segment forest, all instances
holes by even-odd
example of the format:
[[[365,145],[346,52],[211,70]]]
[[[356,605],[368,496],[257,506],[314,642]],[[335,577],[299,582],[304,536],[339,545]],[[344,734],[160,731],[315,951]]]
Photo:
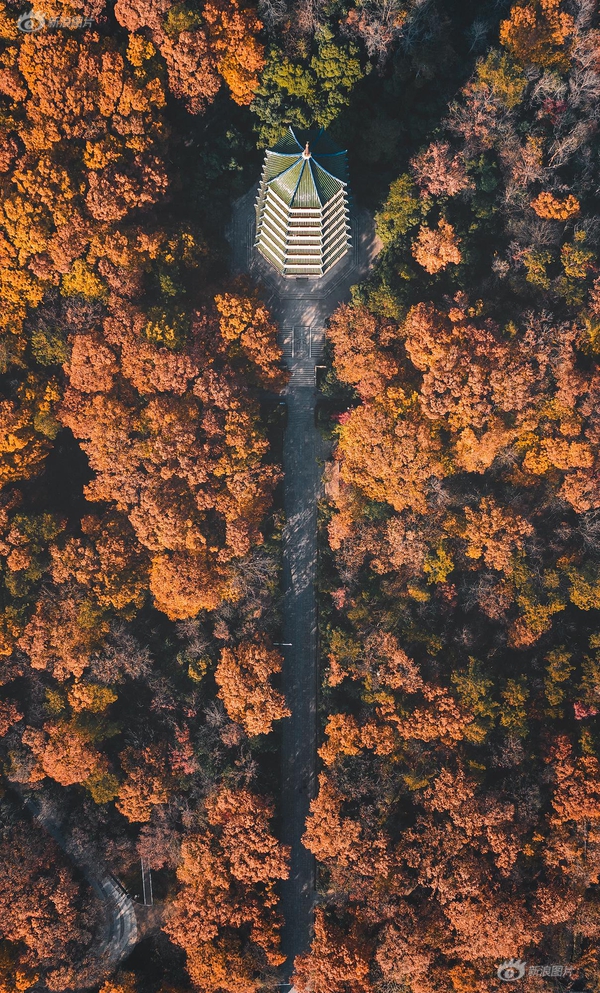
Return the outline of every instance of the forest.
[[[600,991],[600,30],[594,0],[233,0],[47,0],[40,30],[23,30],[21,2],[3,0],[0,11],[0,993],[90,989],[98,993],[276,993],[282,963],[279,885],[289,874],[289,850],[280,842],[279,757],[282,724],[291,711],[281,690],[282,512],[281,425],[272,414],[287,378],[263,287],[231,275],[225,230],[233,202],[257,181],[264,153],[290,125],[325,128],[349,154],[352,197],[373,214],[382,249],[372,270],[328,321],[328,372],[321,389],[333,414],[323,428],[332,447],[319,514],[319,629],[321,658],[319,778],[303,840],[318,862],[313,946],[294,963],[297,993],[485,993],[507,989],[496,968],[503,959],[569,966],[569,972],[527,972],[518,989]],[[111,969],[98,955],[104,927],[94,879],[115,876],[137,897],[141,861],[153,872],[155,903],[138,914],[138,945]]]

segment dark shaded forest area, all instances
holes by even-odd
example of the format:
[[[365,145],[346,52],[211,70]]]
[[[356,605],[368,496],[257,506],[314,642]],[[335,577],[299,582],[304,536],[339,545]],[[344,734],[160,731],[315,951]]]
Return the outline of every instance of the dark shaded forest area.
[[[289,125],[324,127],[349,153],[353,198],[374,212],[383,249],[371,274],[330,320],[326,392],[336,411],[321,519],[320,618],[323,661],[321,774],[305,837],[319,863],[319,894],[312,951],[295,964],[300,993],[485,993],[505,987],[495,968],[504,957],[571,965],[574,989],[600,990],[598,885],[600,869],[600,487],[598,467],[600,375],[599,162],[600,30],[596,5],[588,1],[260,0],[256,8],[234,0],[116,0],[43,7],[45,18],[66,17],[68,26],[20,31],[18,2],[0,4],[0,415],[0,765],[0,992],[92,988],[105,993],[225,993],[276,988],[281,963],[278,882],[287,876],[288,853],[278,840],[279,729],[289,710],[280,691],[281,563],[280,428],[269,411],[285,380],[274,322],[257,288],[230,275],[224,233],[232,202],[257,181],[264,151]],[[101,908],[84,866],[116,874],[134,893],[142,860],[154,873],[156,905],[140,912],[141,943],[111,976],[99,963]],[[529,973],[520,988],[536,991],[570,986]]]

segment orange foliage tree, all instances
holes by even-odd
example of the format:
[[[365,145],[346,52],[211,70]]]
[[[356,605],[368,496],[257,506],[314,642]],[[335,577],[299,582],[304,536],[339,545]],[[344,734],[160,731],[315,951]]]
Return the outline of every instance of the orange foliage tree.
[[[564,198],[557,198],[550,192],[542,192],[531,202],[531,206],[539,217],[546,219],[566,220],[577,215],[580,209],[580,204],[577,198],[571,193]]]
[[[0,949],[0,983],[3,979],[4,953],[8,956],[7,966],[11,973],[8,993],[19,993],[31,987],[43,970],[49,988],[58,991],[67,989],[87,973],[89,947],[100,922],[83,884],[76,882],[56,845],[36,825],[21,819],[12,810],[12,825],[5,822],[11,817],[5,806],[2,811],[3,830],[0,846],[0,868],[4,882],[0,898],[4,938],[11,943],[12,949]]]
[[[568,64],[565,47],[568,38],[574,33],[574,22],[572,16],[562,9],[561,0],[532,0],[514,5],[511,9],[509,18],[500,23],[500,41],[514,57],[524,62],[536,63],[542,66],[555,66],[561,68]]]
[[[278,950],[278,933],[281,922],[275,912],[276,898],[274,891],[276,881],[287,876],[287,855],[270,831],[269,824],[273,811],[266,802],[248,791],[223,788],[210,795],[205,803],[209,830],[190,832],[182,844],[182,863],[177,872],[182,885],[165,928],[170,938],[186,950],[188,972],[194,981],[208,989],[224,989],[233,991],[235,982],[241,981],[255,988],[255,970],[281,964],[283,958]]]
[[[456,236],[452,225],[442,218],[438,221],[437,229],[421,225],[411,250],[417,262],[430,274],[435,274],[444,269],[451,263],[457,264],[461,262],[462,256],[458,246],[459,240]]]
[[[369,978],[371,950],[366,934],[361,934],[358,927],[354,925],[349,932],[329,921],[321,907],[315,911],[314,938],[310,956],[300,956],[296,963],[293,979],[294,985],[302,993],[311,989],[318,993],[342,993],[350,988],[366,993],[373,988]]]
[[[229,345],[225,342],[210,354],[203,338],[211,330],[210,318],[199,315],[197,343],[178,353],[137,338],[142,320],[138,314],[106,320],[104,340],[78,344],[67,367],[69,383],[60,412],[62,422],[70,427],[88,454],[95,477],[86,490],[89,499],[107,501],[126,514],[141,547],[150,557],[149,583],[157,605],[173,620],[193,616],[203,609],[213,610],[225,599],[234,597],[227,574],[227,561],[247,554],[252,546],[263,541],[260,527],[279,474],[274,466],[261,464],[268,445],[258,424],[258,410],[232,372],[223,367]],[[215,514],[222,523],[219,538],[214,529]],[[274,341],[274,327],[269,324],[264,336]]]
[[[420,187],[426,192],[436,196],[443,195],[454,196],[471,186],[472,182],[466,173],[461,157],[455,154],[451,154],[449,143],[433,142],[421,153],[411,161],[411,168]]]
[[[383,387],[398,373],[398,362],[387,346],[391,345],[397,336],[395,325],[390,321],[378,319],[368,312],[367,308],[343,305],[336,310],[328,325],[328,337],[335,346],[334,359],[334,368],[340,379],[356,388],[362,399],[367,400],[382,392]]]
[[[200,113],[215,97],[224,79],[234,101],[242,106],[251,103],[260,73],[265,64],[264,47],[256,36],[263,27],[254,8],[241,6],[236,0],[221,0],[205,4],[200,15],[180,5],[143,3],[132,4],[129,0],[118,0],[114,11],[119,22],[132,33],[128,53],[133,64],[139,67],[158,51],[166,63],[170,89],[177,96],[183,98],[192,113]],[[152,44],[136,33],[146,28],[150,33]]]
[[[164,804],[168,801],[171,783],[166,763],[165,749],[157,745],[152,745],[140,750],[129,748],[120,757],[122,767],[126,774],[126,779],[120,787],[116,807],[130,822],[145,822],[149,820],[154,806]]]
[[[261,644],[242,642],[234,649],[224,648],[214,677],[219,688],[219,696],[223,701],[229,717],[243,726],[248,735],[269,734],[274,722],[290,715],[282,694],[273,688],[271,681],[273,675],[281,671],[282,659],[280,653]]]

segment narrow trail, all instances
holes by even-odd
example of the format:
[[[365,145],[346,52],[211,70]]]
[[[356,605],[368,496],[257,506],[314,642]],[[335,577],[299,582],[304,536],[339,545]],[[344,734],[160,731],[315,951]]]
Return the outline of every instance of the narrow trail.
[[[86,989],[101,984],[106,977],[111,975],[132,950],[138,938],[137,920],[133,902],[120,882],[100,863],[93,863],[74,854],[69,838],[65,836],[60,824],[49,813],[44,803],[34,796],[30,795],[21,799],[29,813],[54,840],[74,866],[81,872],[101,903],[102,911],[102,932],[97,936],[96,944],[89,949],[86,962],[81,971],[81,988]]]

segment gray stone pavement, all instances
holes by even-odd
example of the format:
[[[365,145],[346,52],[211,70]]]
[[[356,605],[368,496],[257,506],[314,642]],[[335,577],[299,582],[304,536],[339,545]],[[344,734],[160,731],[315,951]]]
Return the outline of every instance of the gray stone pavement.
[[[318,734],[317,716],[318,666],[317,609],[315,586],[317,563],[317,502],[320,496],[323,463],[329,453],[315,422],[316,389],[315,368],[322,361],[325,322],[340,302],[349,299],[350,287],[364,277],[380,247],[369,213],[356,210],[351,217],[353,247],[327,275],[318,279],[282,278],[253,247],[255,226],[254,205],[256,186],[234,204],[228,236],[232,249],[232,269],[235,274],[248,274],[259,286],[279,325],[279,340],[291,377],[284,392],[288,413],[283,450],[285,527],[283,580],[284,584],[283,641],[291,644],[283,649],[282,688],[292,715],[282,722],[281,790],[282,842],[291,846],[291,877],[281,885],[281,909],[285,922],[282,940],[286,961],[282,971],[286,980],[291,977],[295,957],[310,947],[315,893],[315,859],[301,843],[311,798],[315,796]]]
[[[275,316],[282,322],[295,318],[298,322],[322,327],[337,305],[349,297],[350,287],[365,276],[382,245],[376,235],[372,217],[367,211],[353,208],[351,212],[352,246],[345,256],[322,278],[288,278],[281,276],[260,254],[254,247],[255,229],[254,203],[258,188],[258,184],[233,204],[231,222],[226,233],[232,248],[231,262],[233,274],[249,274],[260,287]]]
[[[283,690],[292,713],[282,724],[282,781],[281,788],[282,842],[291,846],[290,878],[281,886],[282,912],[284,917],[283,950],[287,957],[286,980],[291,970],[295,956],[309,947],[315,887],[315,859],[301,843],[311,798],[315,795],[315,778],[317,735],[317,612],[315,589],[317,546],[317,503],[321,471],[317,460],[324,444],[314,425],[315,389],[303,387],[288,393],[288,424],[284,441],[284,502],[286,517],[284,540],[284,642],[291,642],[291,647],[284,648]]]

